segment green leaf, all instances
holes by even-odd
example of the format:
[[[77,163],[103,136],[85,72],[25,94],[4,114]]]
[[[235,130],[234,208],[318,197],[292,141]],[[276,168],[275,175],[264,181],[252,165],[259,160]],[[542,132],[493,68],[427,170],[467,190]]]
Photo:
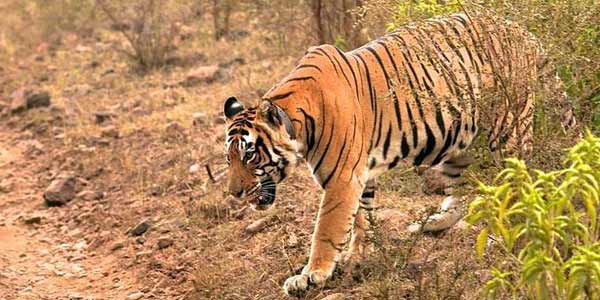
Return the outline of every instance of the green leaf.
[[[476,247],[477,253],[480,258],[483,258],[484,253],[486,246],[488,237],[488,233],[489,231],[487,227],[481,231],[477,237]]]

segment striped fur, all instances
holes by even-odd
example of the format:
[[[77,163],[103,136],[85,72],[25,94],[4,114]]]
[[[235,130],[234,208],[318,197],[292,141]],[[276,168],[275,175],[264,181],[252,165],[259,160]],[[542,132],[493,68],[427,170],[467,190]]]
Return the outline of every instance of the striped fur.
[[[259,136],[265,143],[262,152],[270,155],[260,160],[279,167],[280,174],[272,173],[268,176],[277,182],[290,172],[294,162],[302,158],[308,163],[316,180],[325,190],[314,233],[309,261],[302,273],[287,280],[284,287],[288,294],[302,293],[312,284],[320,284],[330,276],[344,246],[350,242],[349,256],[362,255],[364,238],[375,192],[374,179],[380,174],[399,165],[431,166],[430,170],[449,184],[457,180],[470,161],[464,158],[464,151],[481,131],[487,134],[490,149],[497,154],[501,150],[524,153],[531,152],[534,87],[540,55],[540,46],[530,34],[512,23],[487,17],[472,18],[461,13],[442,18],[432,19],[420,24],[407,26],[350,52],[343,52],[332,46],[326,45],[310,48],[292,72],[264,95],[261,107],[230,116],[228,131],[228,149],[230,157],[243,155],[244,150],[232,146],[240,143],[254,143]],[[255,185],[268,172],[231,160],[231,177],[237,192]],[[273,120],[264,125],[251,117],[272,111],[274,107],[281,108],[293,126],[295,140],[290,139],[281,121]],[[243,128],[248,135],[239,134]],[[237,178],[245,178],[242,183]]]

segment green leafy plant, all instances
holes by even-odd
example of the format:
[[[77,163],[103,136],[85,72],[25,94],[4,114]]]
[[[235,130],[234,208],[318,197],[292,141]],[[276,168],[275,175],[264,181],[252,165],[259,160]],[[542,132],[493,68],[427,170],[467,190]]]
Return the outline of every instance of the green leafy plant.
[[[528,169],[524,162],[516,159],[507,159],[507,167],[496,177],[497,185],[479,184],[482,195],[470,204],[467,220],[472,224],[481,223],[485,225],[477,238],[476,248],[479,255],[483,257],[492,240],[501,253],[497,264],[491,271],[492,279],[487,282],[483,290],[488,299],[496,299],[507,295],[515,299],[600,299],[600,233],[598,217],[600,206],[600,139],[587,130],[584,138],[568,152],[566,163],[568,167],[562,170],[547,172]]]
[[[401,1],[397,2],[394,11],[393,21],[387,24],[387,31],[394,31],[397,27],[412,21],[420,20],[436,16],[461,11],[464,0],[439,1],[429,0],[421,0],[419,1]]]

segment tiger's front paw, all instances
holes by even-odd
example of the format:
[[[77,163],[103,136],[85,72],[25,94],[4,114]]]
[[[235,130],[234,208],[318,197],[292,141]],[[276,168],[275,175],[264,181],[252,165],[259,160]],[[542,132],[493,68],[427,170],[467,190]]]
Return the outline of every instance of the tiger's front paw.
[[[293,276],[286,280],[283,287],[286,295],[297,296],[301,295],[305,292],[311,287],[316,286],[322,286],[325,282],[330,276],[328,272],[317,270],[315,271],[311,271],[303,272],[302,274]]]

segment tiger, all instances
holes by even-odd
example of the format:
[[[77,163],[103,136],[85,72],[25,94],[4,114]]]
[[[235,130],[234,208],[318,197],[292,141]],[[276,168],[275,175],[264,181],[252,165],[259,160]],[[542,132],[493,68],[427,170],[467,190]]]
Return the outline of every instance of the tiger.
[[[541,45],[529,32],[514,23],[492,16],[474,16],[458,13],[406,25],[358,48],[347,52],[328,44],[309,48],[289,74],[276,84],[253,106],[247,107],[235,97],[226,98],[223,109],[226,121],[226,158],[229,178],[228,189],[233,196],[244,198],[256,209],[268,209],[275,200],[276,188],[302,161],[307,164],[315,181],[325,190],[319,208],[307,263],[299,274],[290,277],[282,284],[286,295],[300,295],[312,287],[323,285],[340,262],[357,260],[364,256],[367,248],[367,236],[374,207],[375,177],[398,166],[420,166],[432,176],[434,184],[452,187],[472,161],[466,152],[477,136],[486,135],[490,153],[532,153],[534,86],[540,63],[544,61]],[[572,113],[566,111],[560,124],[571,127],[575,121]]]

